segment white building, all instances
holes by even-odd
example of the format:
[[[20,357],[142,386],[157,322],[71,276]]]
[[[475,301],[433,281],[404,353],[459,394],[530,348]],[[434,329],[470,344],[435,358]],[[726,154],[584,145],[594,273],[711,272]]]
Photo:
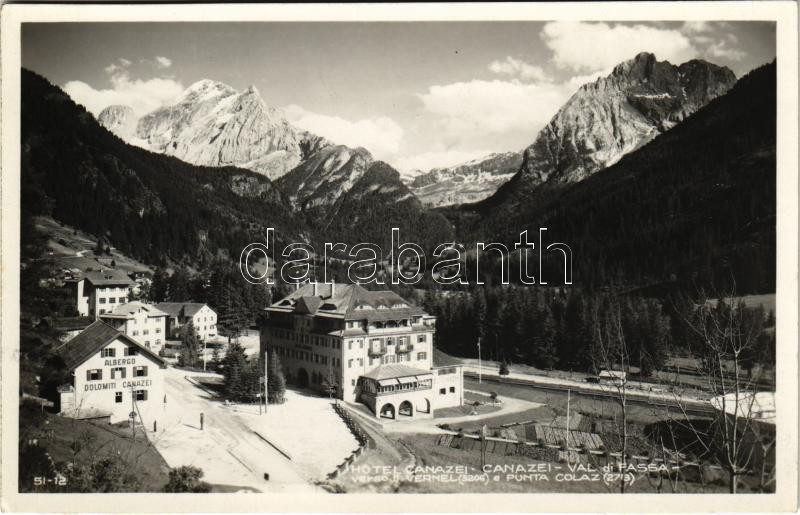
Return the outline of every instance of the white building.
[[[166,328],[167,314],[150,304],[134,301],[117,306],[112,312],[100,315],[101,319],[119,331],[133,338],[146,347],[156,353],[160,351],[166,339]]]
[[[61,387],[61,415],[77,418],[95,418],[108,417],[112,423],[128,420],[131,413],[135,413],[137,421],[143,424],[150,431],[164,409],[164,361],[146,347],[102,321],[96,321],[78,335],[57,349],[72,375],[72,383]]]
[[[77,310],[80,315],[96,318],[103,314],[112,312],[119,305],[128,302],[133,281],[123,272],[118,270],[106,270],[104,271],[87,271],[77,283]]]
[[[155,305],[159,310],[164,312],[168,315],[167,322],[167,331],[170,337],[175,337],[179,329],[186,324],[191,322],[194,326],[196,333],[201,340],[206,341],[217,336],[217,313],[206,304],[202,303],[194,303],[188,302],[184,303],[162,302]]]
[[[434,362],[433,337],[436,319],[391,291],[369,291],[359,285],[309,283],[267,308],[261,331],[261,354],[274,351],[280,358],[289,381],[300,386],[324,391],[327,376],[334,375],[338,385],[337,397],[347,401],[364,403],[378,416],[433,416],[433,409],[461,405],[463,401],[463,376],[460,364],[450,363],[443,365]]]

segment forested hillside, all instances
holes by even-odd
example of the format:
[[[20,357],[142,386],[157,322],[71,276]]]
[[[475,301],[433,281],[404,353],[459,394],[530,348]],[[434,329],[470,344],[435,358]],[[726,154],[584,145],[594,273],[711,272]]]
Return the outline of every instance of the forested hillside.
[[[244,246],[253,241],[266,241],[265,227],[276,227],[276,242],[302,241],[299,235],[305,231],[304,220],[292,212],[282,193],[266,178],[253,172],[234,168],[215,168],[194,166],[172,157],[152,153],[125,143],[97,123],[92,115],[45,79],[27,70],[22,70],[22,140],[21,173],[23,214],[50,214],[59,220],[104,238],[123,252],[151,264],[169,261],[188,262],[194,265],[210,262],[220,254],[237,257]]]

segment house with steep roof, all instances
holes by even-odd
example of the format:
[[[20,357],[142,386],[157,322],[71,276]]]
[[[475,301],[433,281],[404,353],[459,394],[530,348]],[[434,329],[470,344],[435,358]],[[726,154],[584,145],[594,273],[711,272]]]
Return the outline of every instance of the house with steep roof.
[[[62,415],[74,418],[108,418],[111,423],[127,420],[133,412],[135,420],[150,428],[163,410],[164,388],[164,371],[166,364],[159,356],[135,340],[99,319],[72,339],[57,348],[56,352],[61,356],[72,377],[71,383],[59,387]]]
[[[463,376],[460,364],[450,363],[438,366],[434,361],[433,337],[435,330],[435,318],[390,290],[370,291],[359,285],[334,283],[307,283],[266,309],[261,328],[261,353],[274,352],[280,357],[288,382],[325,392],[329,376],[337,382],[337,396],[345,401],[365,403],[377,417],[393,418],[433,416],[433,409],[461,405],[463,401]]]
[[[151,304],[147,304],[137,301],[120,304],[111,312],[100,315],[101,319],[119,331],[135,339],[141,344],[156,353],[160,351],[166,339],[166,323],[168,315]]]
[[[89,316],[96,319],[101,315],[112,312],[119,305],[129,301],[131,288],[134,284],[127,274],[121,271],[112,269],[100,271],[86,271],[81,279],[76,282],[77,310],[80,316]]]
[[[180,328],[189,323],[192,323],[199,338],[205,342],[217,336],[217,313],[206,304],[202,303],[184,302],[163,302],[155,304],[156,308],[167,314],[167,334],[171,337],[175,337],[180,329]]]

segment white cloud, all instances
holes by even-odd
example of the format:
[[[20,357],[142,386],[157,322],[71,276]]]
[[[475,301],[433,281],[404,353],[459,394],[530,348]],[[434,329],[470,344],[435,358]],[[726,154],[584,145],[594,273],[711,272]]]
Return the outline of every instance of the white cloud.
[[[690,34],[707,32],[712,30],[712,26],[710,22],[706,21],[687,21],[683,23],[682,28],[683,31]]]
[[[179,82],[171,79],[155,78],[145,80],[133,79],[125,72],[117,72],[110,77],[111,88],[105,89],[96,89],[83,81],[68,81],[62,88],[74,101],[83,105],[96,116],[107,106],[119,104],[130,106],[137,115],[141,116],[155,109],[164,105],[179,95],[186,88]]]
[[[418,95],[427,111],[438,117],[441,131],[456,145],[466,142],[478,143],[488,133],[503,133],[522,130],[533,134],[547,122],[573,91],[564,86],[550,83],[531,84],[516,81],[484,80],[473,80],[468,82],[460,82],[444,85],[432,85],[426,93]]]
[[[489,150],[468,150],[452,149],[446,150],[441,148],[441,146],[434,147],[434,149],[413,155],[400,157],[394,160],[392,164],[404,175],[409,176],[418,175],[410,172],[417,170],[426,172],[433,168],[453,166],[467,162],[471,160],[487,156],[493,151]]]
[[[543,28],[539,36],[553,53],[553,61],[557,66],[580,72],[591,72],[608,69],[623,61],[633,58],[638,52],[645,51],[654,53],[659,60],[668,60],[673,63],[678,64],[694,57],[698,54],[689,37],[677,30],[639,25],[612,25],[605,23],[568,22],[549,22]]]
[[[709,46],[706,50],[706,55],[713,58],[724,58],[736,61],[742,60],[746,55],[744,51],[731,47],[726,40],[719,40]]]
[[[164,56],[157,56],[156,55],[155,60],[158,66],[162,68],[166,68],[170,67],[172,64],[172,60]]]
[[[403,129],[391,118],[384,116],[380,116],[354,121],[347,120],[343,118],[311,112],[296,104],[292,104],[283,108],[287,118],[295,126],[326,138],[336,143],[353,147],[361,146],[367,149],[378,159],[388,160],[398,152],[404,133]]]
[[[105,67],[104,70],[107,74],[111,75],[124,72],[124,69],[129,67],[133,63],[129,60],[124,58],[119,58],[116,63],[112,63]]]
[[[504,61],[496,60],[489,64],[489,70],[497,74],[512,76],[517,77],[523,80],[544,80],[547,76],[542,68],[514,58],[508,55]]]

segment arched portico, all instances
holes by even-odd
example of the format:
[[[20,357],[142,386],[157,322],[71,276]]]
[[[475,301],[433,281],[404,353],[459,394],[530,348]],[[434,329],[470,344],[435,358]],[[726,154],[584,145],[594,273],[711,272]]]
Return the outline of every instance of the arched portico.
[[[394,405],[390,403],[385,403],[380,409],[379,414],[380,418],[384,418],[395,419],[396,417],[396,411]]]
[[[404,416],[412,417],[414,413],[413,405],[410,401],[406,400],[406,401],[401,402],[398,408],[398,414]]]
[[[309,377],[308,373],[304,368],[299,368],[297,375],[297,386],[304,388],[308,387],[309,381]]]

